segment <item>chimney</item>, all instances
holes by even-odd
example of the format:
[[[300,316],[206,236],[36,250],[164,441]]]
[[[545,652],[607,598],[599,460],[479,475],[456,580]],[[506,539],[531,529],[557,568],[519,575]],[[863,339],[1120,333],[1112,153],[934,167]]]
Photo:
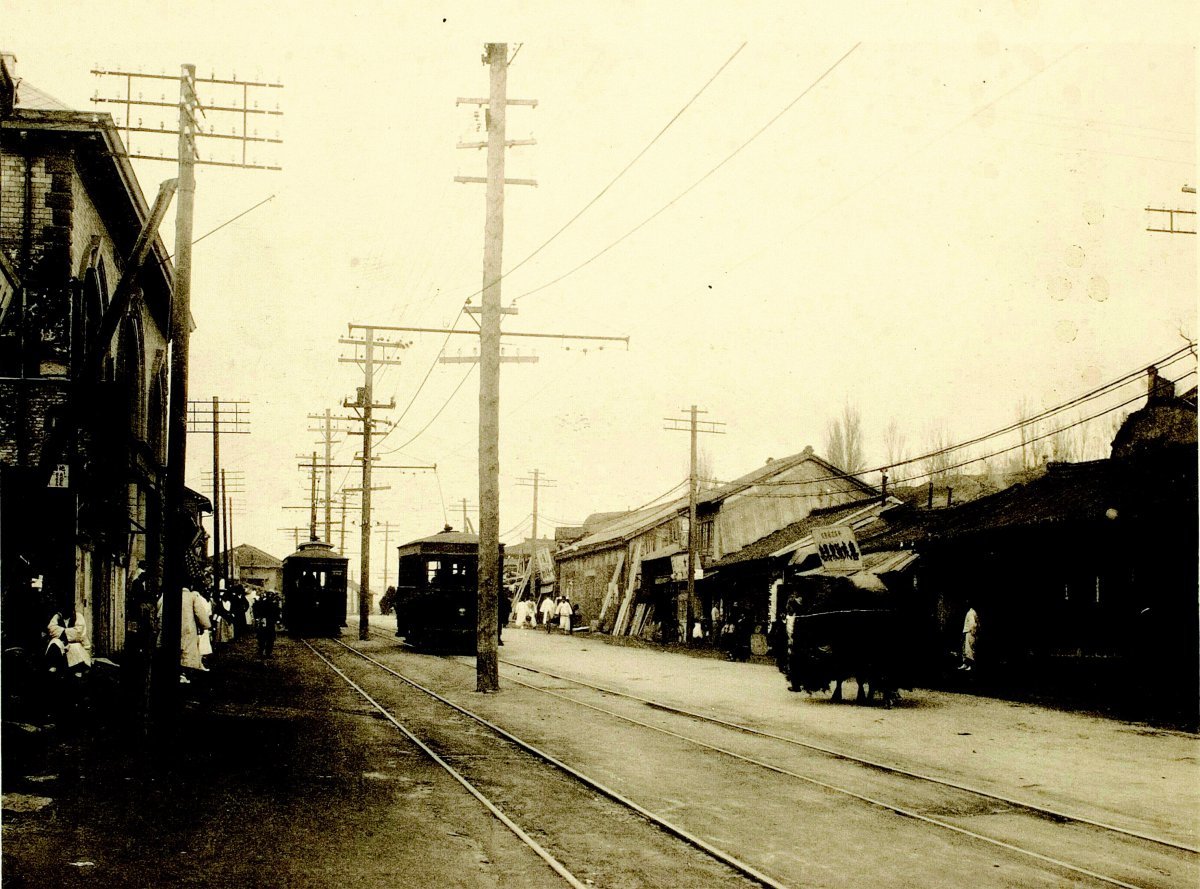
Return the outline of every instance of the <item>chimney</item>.
[[[1175,387],[1172,382],[1161,377],[1155,366],[1150,366],[1147,370],[1147,407],[1169,400],[1175,396]]]

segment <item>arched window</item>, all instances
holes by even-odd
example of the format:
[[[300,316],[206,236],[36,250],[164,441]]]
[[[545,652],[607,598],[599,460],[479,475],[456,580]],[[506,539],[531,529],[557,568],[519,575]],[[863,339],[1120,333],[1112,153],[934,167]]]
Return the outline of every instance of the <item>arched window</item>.
[[[161,349],[156,358],[155,364],[157,369],[152,377],[147,408],[147,441],[160,463],[165,463],[168,377],[164,353]]]
[[[116,365],[116,378],[125,388],[129,429],[132,435],[142,440],[146,439],[147,394],[145,360],[140,316],[136,312],[127,316],[122,323]]]

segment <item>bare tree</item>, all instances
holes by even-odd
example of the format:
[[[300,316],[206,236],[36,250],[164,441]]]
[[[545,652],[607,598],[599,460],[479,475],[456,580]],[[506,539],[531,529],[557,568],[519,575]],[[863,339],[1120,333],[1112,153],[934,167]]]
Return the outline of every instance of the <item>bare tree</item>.
[[[697,485],[699,490],[707,490],[717,487],[718,483],[714,475],[714,465],[710,452],[703,445],[698,445],[696,470],[697,476]]]
[[[860,411],[847,400],[843,406],[841,416],[828,422],[826,429],[825,446],[826,457],[834,465],[851,475],[860,473],[866,466],[863,445],[861,418]]]
[[[926,428],[924,443],[924,450],[927,456],[921,461],[924,472],[932,481],[937,482],[943,480],[953,462],[952,455],[945,450],[951,444],[949,434],[944,421],[937,421]]]
[[[1034,441],[1038,434],[1038,423],[1029,420],[1035,414],[1027,398],[1023,396],[1019,401],[1016,408],[1017,420],[1020,424],[1019,428],[1020,442],[1019,464],[1015,469],[1022,470],[1032,469],[1041,464],[1038,453],[1040,441]]]
[[[908,461],[909,453],[906,437],[900,427],[899,421],[893,417],[888,423],[884,431],[884,441],[885,459],[888,467],[894,467]]]

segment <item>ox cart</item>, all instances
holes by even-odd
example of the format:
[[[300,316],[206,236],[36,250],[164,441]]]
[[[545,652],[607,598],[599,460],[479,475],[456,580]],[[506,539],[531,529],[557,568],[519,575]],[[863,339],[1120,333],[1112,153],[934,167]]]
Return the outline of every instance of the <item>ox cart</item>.
[[[869,703],[877,694],[886,709],[899,699],[899,688],[912,688],[911,669],[914,662],[910,648],[913,636],[908,615],[899,598],[873,575],[853,578],[825,575],[796,578],[789,597],[787,676],[790,690],[812,693],[825,692],[833,685],[832,701],[842,700],[842,681],[853,677],[858,683],[858,703]]]

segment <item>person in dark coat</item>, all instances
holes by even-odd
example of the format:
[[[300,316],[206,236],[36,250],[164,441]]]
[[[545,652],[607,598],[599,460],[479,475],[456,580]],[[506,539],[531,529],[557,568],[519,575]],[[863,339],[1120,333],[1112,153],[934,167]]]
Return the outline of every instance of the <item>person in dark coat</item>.
[[[280,615],[280,604],[278,594],[274,591],[268,590],[264,596],[255,603],[254,610],[259,659],[271,658],[276,635],[277,626]]]

